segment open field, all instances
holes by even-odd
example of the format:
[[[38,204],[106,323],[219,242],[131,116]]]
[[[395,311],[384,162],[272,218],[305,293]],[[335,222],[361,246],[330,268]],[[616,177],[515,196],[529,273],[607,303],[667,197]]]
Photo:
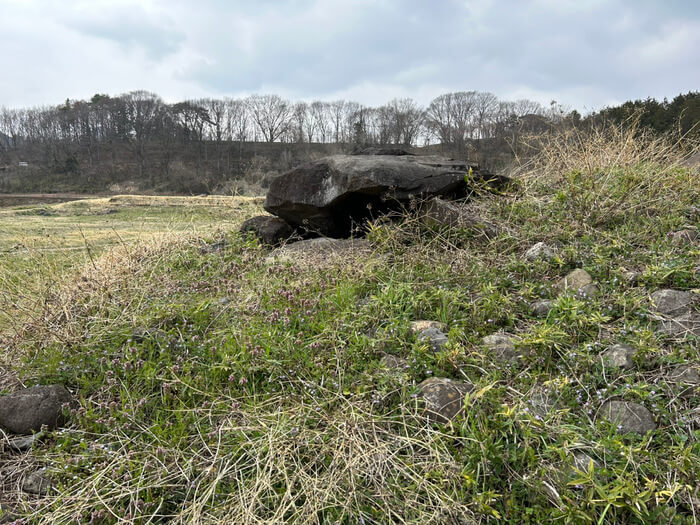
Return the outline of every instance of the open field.
[[[185,197],[113,196],[115,197],[83,199],[55,204],[24,204],[20,206],[0,207],[0,328],[6,328],[31,314],[37,304],[50,294],[67,270],[89,263],[111,247],[120,244],[130,246],[151,240],[155,236],[208,235],[218,231],[228,231],[259,209],[260,200],[238,197]],[[20,200],[47,199],[46,195],[20,196]],[[48,196],[50,200],[71,198],[66,196]]]
[[[438,227],[412,212],[394,221],[369,224],[366,249],[334,256],[312,252],[297,260],[269,259],[270,249],[236,231],[237,222],[260,209],[255,200],[116,198],[1,211],[5,312],[18,291],[34,307],[0,336],[0,371],[17,379],[0,384],[0,394],[33,384],[66,386],[75,400],[62,427],[45,432],[29,452],[13,452],[0,440],[0,514],[38,524],[395,524],[479,525],[489,523],[635,524],[665,523],[695,525],[700,518],[700,376],[700,338],[694,333],[664,331],[652,296],[660,291],[685,298],[682,323],[700,311],[700,242],[690,234],[700,228],[700,172],[682,165],[670,145],[616,130],[586,138],[554,137],[542,156],[499,195],[484,191],[468,210],[499,227],[499,235],[488,239],[471,228]],[[451,418],[438,420],[426,412],[426,379],[453,385]],[[412,331],[413,321],[441,322],[444,338],[439,348]],[[24,481],[43,467],[51,484],[43,495],[27,494]],[[563,277],[587,271],[593,287],[562,289]],[[644,428],[637,427],[639,416],[616,420],[605,409],[613,404],[644,414]],[[630,347],[626,363],[611,363],[607,352],[618,344]],[[541,241],[550,251],[530,258],[526,252]],[[509,348],[487,342],[493,335],[508,339]],[[202,250],[202,243],[223,239],[216,250]],[[549,300],[544,315],[532,306]]]

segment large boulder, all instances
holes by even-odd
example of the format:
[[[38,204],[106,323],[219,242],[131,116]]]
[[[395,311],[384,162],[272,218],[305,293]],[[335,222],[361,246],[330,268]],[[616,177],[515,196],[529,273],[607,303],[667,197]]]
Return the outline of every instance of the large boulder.
[[[342,237],[348,236],[354,225],[365,223],[367,219],[392,211],[406,209],[412,198],[427,198],[441,196],[452,198],[461,198],[467,195],[467,179],[476,182],[485,181],[499,186],[509,180],[505,177],[492,175],[479,170],[476,165],[443,157],[388,154],[359,155],[338,155],[326,157],[292,169],[273,180],[268,191],[264,207],[266,211],[283,219],[294,227],[304,227],[323,235]]]

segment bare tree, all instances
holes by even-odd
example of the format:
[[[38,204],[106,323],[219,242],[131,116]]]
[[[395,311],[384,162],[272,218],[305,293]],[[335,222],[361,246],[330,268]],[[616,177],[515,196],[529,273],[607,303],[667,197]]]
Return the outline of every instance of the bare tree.
[[[250,110],[251,117],[267,142],[273,142],[286,132],[289,126],[292,110],[290,103],[276,95],[252,95],[247,98],[247,103]]]

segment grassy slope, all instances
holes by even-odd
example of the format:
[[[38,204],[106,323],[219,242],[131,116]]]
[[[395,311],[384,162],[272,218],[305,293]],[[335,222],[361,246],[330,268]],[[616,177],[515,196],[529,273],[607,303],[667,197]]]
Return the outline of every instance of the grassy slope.
[[[203,255],[195,238],[114,247],[65,284],[24,338],[7,341],[11,352],[26,356],[21,375],[29,383],[64,383],[78,393],[80,404],[67,428],[51,434],[18,471],[47,464],[59,489],[58,495],[20,502],[36,523],[115,522],[236,523],[462,523],[485,522],[538,523],[555,519],[572,523],[694,523],[698,510],[696,481],[700,476],[700,437],[692,414],[699,398],[679,396],[679,387],[665,380],[667,370],[679,363],[698,361],[698,340],[670,341],[653,331],[647,295],[660,287],[700,289],[698,245],[673,245],[666,234],[691,221],[684,213],[700,200],[699,172],[677,167],[651,147],[625,153],[625,141],[610,141],[608,155],[577,150],[588,162],[577,163],[553,149],[536,171],[547,177],[526,178],[506,196],[483,196],[483,213],[503,226],[504,234],[487,244],[466,231],[432,232],[410,218],[397,225],[376,224],[370,233],[377,254],[369,259],[320,260],[304,265],[266,264],[264,248],[231,232],[226,250]],[[420,414],[415,385],[429,375],[466,379],[478,386],[467,399],[465,416],[446,426],[427,426]],[[621,435],[594,417],[601,402],[612,397],[641,402],[654,412],[659,428],[648,436]],[[552,284],[576,266],[586,268],[602,288],[598,298],[561,297],[547,319],[534,319],[527,304],[541,297],[556,297]],[[480,337],[502,329],[518,335],[530,354],[519,364],[506,366],[480,345]],[[450,325],[448,349],[436,355],[408,333],[410,320],[435,319]],[[600,353],[614,342],[627,342],[639,348],[635,369],[623,373],[601,368]],[[522,252],[540,239],[560,246],[558,259],[524,263]],[[407,357],[411,367],[401,374],[385,371],[378,364],[383,352]],[[557,399],[557,408],[544,416],[534,415],[530,401],[537,392]],[[573,470],[573,452],[586,452],[597,464],[586,472]],[[625,269],[641,270],[640,287],[631,286],[622,278]],[[10,491],[17,478],[5,479],[6,498],[22,499]]]

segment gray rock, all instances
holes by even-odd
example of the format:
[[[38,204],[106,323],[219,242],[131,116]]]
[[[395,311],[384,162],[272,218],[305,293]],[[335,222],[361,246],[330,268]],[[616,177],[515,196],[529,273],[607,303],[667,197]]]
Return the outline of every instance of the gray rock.
[[[46,469],[44,468],[27,475],[22,481],[21,487],[24,492],[42,496],[46,495],[52,484],[47,475]]]
[[[440,330],[434,327],[431,327],[426,329],[419,333],[417,337],[418,341],[425,342],[429,343],[433,351],[437,352],[441,351],[448,341],[448,337]]]
[[[42,431],[33,435],[19,436],[11,438],[8,441],[9,448],[15,451],[22,452],[29,450],[33,447],[34,443],[38,442],[43,436]]]
[[[548,389],[543,387],[539,387],[532,392],[528,400],[528,409],[531,410],[533,415],[543,419],[547,417],[551,412],[557,408],[557,400],[552,392]]]
[[[462,411],[466,394],[472,391],[474,387],[470,383],[455,381],[450,379],[434,377],[425,380],[418,385],[424,404],[425,413],[428,419],[435,422],[446,423],[452,420]]]
[[[380,361],[380,365],[384,368],[395,371],[402,372],[407,370],[410,366],[408,360],[400,357],[389,354],[384,354]]]
[[[696,337],[700,337],[700,314],[693,312],[688,312],[677,316],[662,320],[657,325],[657,330],[662,333],[674,338],[680,339],[691,335]]]
[[[599,416],[615,425],[620,432],[625,433],[632,433],[644,434],[655,429],[656,427],[652,413],[642,405],[637,403],[618,400],[611,400],[603,404],[600,409]]]
[[[553,307],[553,301],[549,300],[542,300],[534,302],[530,306],[531,310],[534,315],[538,317],[546,317],[550,311]]]
[[[685,229],[678,231],[669,233],[668,236],[674,244],[681,245],[693,243],[699,239],[700,235],[696,230],[692,229]]]
[[[203,244],[200,248],[200,254],[209,254],[224,251],[228,247],[228,243],[225,239],[217,242]]]
[[[696,386],[700,386],[700,366],[696,365],[681,365],[673,370],[669,375],[669,378],[673,381],[678,383]]]
[[[40,431],[44,424],[51,430],[65,421],[63,414],[64,405],[70,405],[73,400],[71,394],[62,385],[52,385],[50,386],[37,386],[18,391],[0,398],[0,426],[16,434],[27,434]]]
[[[288,244],[272,251],[266,259],[266,262],[287,262],[300,263],[309,262],[314,260],[321,261],[327,261],[341,257],[345,257],[367,255],[371,254],[371,245],[366,239],[334,239],[326,237],[312,239],[304,240]]]
[[[605,364],[613,367],[626,368],[631,368],[634,364],[633,358],[637,351],[636,349],[629,345],[625,344],[615,344],[602,355],[603,361]]]
[[[636,271],[631,270],[623,272],[622,276],[624,280],[628,285],[632,286],[637,285],[641,277],[641,273]]]
[[[574,270],[568,274],[558,282],[557,287],[561,292],[571,290],[577,293],[581,293],[590,296],[596,294],[598,290],[596,285],[588,272],[580,268]]]
[[[670,289],[660,289],[651,294],[652,312],[666,316],[675,317],[690,312],[694,299],[693,294],[689,292]]]
[[[530,261],[534,261],[538,259],[553,260],[556,256],[555,250],[543,242],[538,242],[531,247],[525,252],[524,256],[526,260]]]
[[[589,455],[582,451],[577,450],[570,452],[570,456],[572,461],[572,467],[580,471],[587,472],[591,461],[592,461],[595,469],[600,468],[600,463]]]
[[[499,230],[497,226],[491,222],[486,220],[471,212],[464,207],[444,200],[439,198],[434,198],[425,203],[422,209],[424,218],[428,224],[435,223],[453,228],[466,228],[486,237],[488,239],[494,238],[499,235]]]
[[[262,244],[270,246],[276,246],[288,239],[294,234],[294,231],[288,223],[281,218],[268,215],[260,215],[247,220],[240,226],[240,232],[244,234],[250,232],[254,234]]]
[[[389,212],[408,209],[412,198],[426,198],[444,196],[457,198],[466,196],[468,187],[466,175],[471,171],[473,180],[498,185],[509,182],[507,177],[495,176],[479,169],[477,165],[437,156],[389,155],[334,155],[296,167],[273,180],[268,191],[264,207],[266,211],[283,219],[293,227],[306,227],[323,235],[342,237],[348,236],[354,225],[362,224],[369,218]]]
[[[486,336],[482,339],[483,344],[497,357],[504,360],[512,360],[516,359],[520,356],[516,351],[515,343],[516,339],[511,335],[503,333],[497,333]]]
[[[447,330],[447,324],[437,321],[427,320],[415,320],[410,323],[410,332],[416,335],[430,328],[434,328],[443,332]]]

